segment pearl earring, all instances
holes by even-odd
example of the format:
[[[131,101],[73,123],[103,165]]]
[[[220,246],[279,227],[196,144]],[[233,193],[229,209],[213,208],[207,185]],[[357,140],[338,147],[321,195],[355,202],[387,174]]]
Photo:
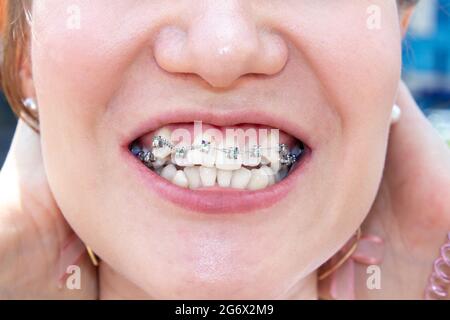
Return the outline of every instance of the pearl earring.
[[[396,123],[400,120],[401,116],[401,110],[399,106],[395,104],[394,105],[392,109],[391,118],[391,124],[395,124]]]
[[[39,112],[38,111],[37,103],[36,103],[35,99],[31,98],[27,98],[22,101],[22,102],[24,106],[32,112],[35,113]]]

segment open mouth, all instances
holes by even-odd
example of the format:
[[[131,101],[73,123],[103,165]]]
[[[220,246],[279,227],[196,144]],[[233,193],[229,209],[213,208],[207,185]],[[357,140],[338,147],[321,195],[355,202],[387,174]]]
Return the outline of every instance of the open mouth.
[[[308,152],[308,146],[300,140],[278,129],[262,125],[244,124],[223,127],[219,127],[198,122],[192,123],[180,123],[167,125],[144,135],[133,141],[129,146],[130,151],[144,166],[172,184],[182,188],[197,190],[221,190],[232,189],[253,191],[266,189],[278,184],[292,173]]]

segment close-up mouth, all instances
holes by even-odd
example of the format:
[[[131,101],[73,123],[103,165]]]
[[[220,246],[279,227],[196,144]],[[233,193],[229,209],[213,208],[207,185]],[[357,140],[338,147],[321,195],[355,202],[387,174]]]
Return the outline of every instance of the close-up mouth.
[[[312,153],[310,146],[302,139],[267,123],[239,123],[235,122],[231,125],[218,125],[196,121],[161,122],[155,128],[142,132],[127,145],[127,153],[138,167],[139,175],[144,177],[150,187],[164,198],[180,206],[196,211],[212,213],[241,212],[270,207],[286,195],[296,174]]]

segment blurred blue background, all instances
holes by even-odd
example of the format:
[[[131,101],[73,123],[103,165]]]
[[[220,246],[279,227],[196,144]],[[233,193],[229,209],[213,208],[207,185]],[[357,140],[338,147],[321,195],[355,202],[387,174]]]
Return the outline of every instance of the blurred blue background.
[[[421,0],[417,8],[403,46],[403,78],[413,93],[419,105],[450,146],[450,0]]]
[[[411,23],[411,28],[404,40],[403,59],[404,63],[403,72],[403,77],[424,112],[450,146],[450,0],[421,0]],[[8,150],[15,126],[16,120],[8,107],[5,98],[0,94],[0,166],[1,166]]]

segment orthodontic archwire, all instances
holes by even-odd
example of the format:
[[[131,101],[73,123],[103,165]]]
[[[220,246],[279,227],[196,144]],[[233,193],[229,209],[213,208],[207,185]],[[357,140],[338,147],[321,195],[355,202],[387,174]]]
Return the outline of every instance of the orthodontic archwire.
[[[154,136],[152,143],[152,149],[147,151],[140,148],[137,144],[133,144],[131,148],[132,153],[148,166],[157,160],[152,151],[154,149],[160,149],[166,147],[175,152],[175,157],[184,158],[187,156],[188,151],[194,150],[198,150],[204,153],[208,153],[212,150],[225,153],[228,159],[233,160],[237,160],[239,156],[248,153],[251,157],[260,158],[262,155],[262,150],[271,150],[272,147],[263,148],[258,145],[251,146],[251,150],[241,152],[239,147],[220,148],[214,147],[207,140],[202,140],[200,145],[196,145],[176,147],[176,146],[162,136]],[[304,150],[303,143],[299,149],[298,147],[298,152],[290,152],[289,148],[287,144],[279,144],[277,147],[277,152],[279,153],[281,165],[289,166],[293,164],[297,161]]]

